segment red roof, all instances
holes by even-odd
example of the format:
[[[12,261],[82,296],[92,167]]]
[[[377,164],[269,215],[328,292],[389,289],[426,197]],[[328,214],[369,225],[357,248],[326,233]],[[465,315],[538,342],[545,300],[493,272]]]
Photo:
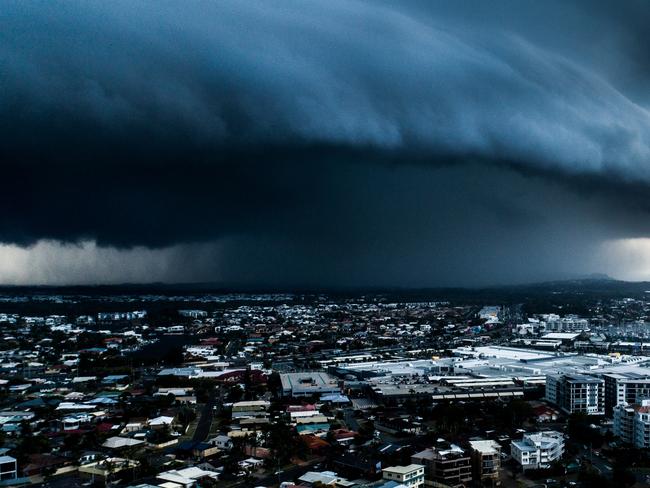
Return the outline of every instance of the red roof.
[[[288,412],[297,412],[310,411],[314,411],[316,410],[316,406],[312,404],[307,404],[303,405],[289,405],[286,410]]]
[[[209,338],[203,339],[199,342],[203,345],[219,345],[222,343],[221,340],[215,337],[211,337],[213,338]]]
[[[258,447],[246,446],[244,451],[246,455],[261,459],[265,459],[270,458],[271,454],[270,450],[268,448]]]
[[[108,432],[112,429],[113,425],[114,424],[104,422],[97,425],[96,428],[98,432]]]
[[[549,407],[544,405],[540,405],[538,406],[533,408],[533,412],[536,416],[549,415],[556,415],[557,413],[556,411]]]
[[[305,435],[300,438],[305,442],[309,450],[317,450],[322,448],[329,447],[329,443],[325,440],[317,436],[313,435]]]
[[[239,370],[227,372],[216,377],[216,381],[225,382],[240,382],[244,380],[246,374],[246,370]],[[251,370],[250,373],[250,381],[257,384],[262,383],[266,383],[267,379],[266,375],[259,370]]]
[[[346,430],[348,429],[338,429],[333,431],[334,436],[336,440],[353,437],[357,435],[357,432]]]

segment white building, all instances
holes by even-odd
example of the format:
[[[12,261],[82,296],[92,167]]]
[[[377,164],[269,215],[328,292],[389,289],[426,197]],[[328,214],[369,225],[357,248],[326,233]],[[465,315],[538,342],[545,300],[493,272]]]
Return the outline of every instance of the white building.
[[[0,481],[12,480],[17,478],[17,463],[16,459],[10,456],[0,456]]]
[[[623,403],[616,406],[613,411],[614,420],[613,425],[614,434],[624,442],[631,444],[640,449],[650,448],[650,399],[645,399],[640,402],[640,404],[634,405]]]
[[[583,331],[589,329],[589,320],[573,315],[568,315],[564,317],[560,317],[555,314],[546,314],[542,316],[544,324],[545,330],[551,332],[560,332]]]
[[[625,402],[614,407],[613,414],[613,430],[615,435],[619,437],[622,441],[630,444],[634,444],[634,421],[636,412],[634,406],[630,405]]]
[[[189,467],[178,470],[171,470],[159,473],[155,476],[169,486],[177,486],[187,488],[196,486],[200,480],[210,480],[210,482],[214,484],[218,481],[218,473],[213,471],[209,471],[196,467]]]
[[[399,483],[411,488],[421,488],[424,484],[424,466],[419,464],[411,464],[407,466],[399,466],[387,467],[383,469],[383,479]]]
[[[560,459],[564,452],[564,437],[562,433],[554,431],[545,431],[547,432],[529,433],[523,435],[522,441],[511,441],[511,456],[525,469],[536,469],[546,467],[552,462]]]
[[[317,395],[339,394],[341,391],[337,380],[333,377],[326,373],[320,372],[307,372],[305,373],[288,373],[280,375],[282,387],[282,393],[284,396],[301,397],[307,397]]]
[[[650,401],[644,400],[636,413],[634,421],[634,443],[635,447],[643,449],[650,447]]]

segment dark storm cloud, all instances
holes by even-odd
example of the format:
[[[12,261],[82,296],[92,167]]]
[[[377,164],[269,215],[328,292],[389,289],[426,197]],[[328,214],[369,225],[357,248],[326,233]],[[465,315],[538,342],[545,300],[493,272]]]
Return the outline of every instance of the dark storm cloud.
[[[219,239],[226,257],[218,266],[228,279],[261,273],[270,281],[344,280],[348,282],[425,283],[456,275],[469,282],[486,281],[498,271],[501,281],[539,276],[551,265],[571,272],[587,265],[579,252],[607,239],[647,234],[647,186],[650,182],[650,116],[647,96],[648,66],[642,42],[647,40],[648,6],[642,2],[627,2],[621,7],[612,2],[381,2],[359,1],[299,2],[15,2],[5,2],[0,10],[0,152],[2,177],[0,241],[27,245],[44,238],[66,241],[95,240],[103,246],[161,246]],[[536,252],[540,258],[532,264],[526,252]],[[503,272],[504,261],[519,260]]]

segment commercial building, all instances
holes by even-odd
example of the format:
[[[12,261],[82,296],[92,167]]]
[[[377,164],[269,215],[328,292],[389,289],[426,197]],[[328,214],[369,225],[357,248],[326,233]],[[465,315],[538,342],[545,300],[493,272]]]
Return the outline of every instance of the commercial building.
[[[420,464],[411,464],[407,466],[398,466],[388,467],[383,469],[383,479],[399,483],[411,488],[421,488],[424,484],[424,466]]]
[[[454,488],[459,488],[467,486],[472,483],[472,475],[471,458],[463,449],[456,445],[444,442],[440,442],[435,446],[413,455],[410,461],[415,464],[419,464],[424,466],[424,484],[428,487],[435,487],[441,484]]]
[[[470,441],[473,475],[474,480],[482,484],[489,484],[493,486],[499,484],[499,472],[501,464],[501,448],[499,444],[492,440],[479,440],[477,441]]]
[[[605,413],[604,396],[604,379],[582,374],[548,374],[546,377],[546,399],[550,402],[558,406],[565,412],[570,414],[575,413],[583,413],[589,415],[602,415]]]
[[[524,434],[522,441],[511,441],[511,455],[514,460],[521,465],[523,469],[535,469],[547,467],[554,461],[559,460],[562,456],[564,452],[564,437],[562,433],[554,431],[544,431],[546,432],[530,433]]]
[[[300,397],[308,397],[317,395],[340,394],[340,388],[337,380],[333,377],[326,373],[320,372],[307,372],[305,373],[286,373],[280,375],[283,396]]]

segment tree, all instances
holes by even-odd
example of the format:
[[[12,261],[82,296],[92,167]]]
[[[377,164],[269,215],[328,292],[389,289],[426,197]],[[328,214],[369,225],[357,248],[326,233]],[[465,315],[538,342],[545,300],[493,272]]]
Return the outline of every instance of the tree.
[[[272,459],[276,460],[279,465],[288,463],[290,459],[298,454],[300,445],[297,435],[293,429],[283,421],[279,421],[266,427],[264,433],[266,441],[266,445],[270,450],[272,455]]]
[[[196,419],[196,413],[190,407],[184,406],[179,410],[178,417],[179,421],[184,427],[188,425]]]

